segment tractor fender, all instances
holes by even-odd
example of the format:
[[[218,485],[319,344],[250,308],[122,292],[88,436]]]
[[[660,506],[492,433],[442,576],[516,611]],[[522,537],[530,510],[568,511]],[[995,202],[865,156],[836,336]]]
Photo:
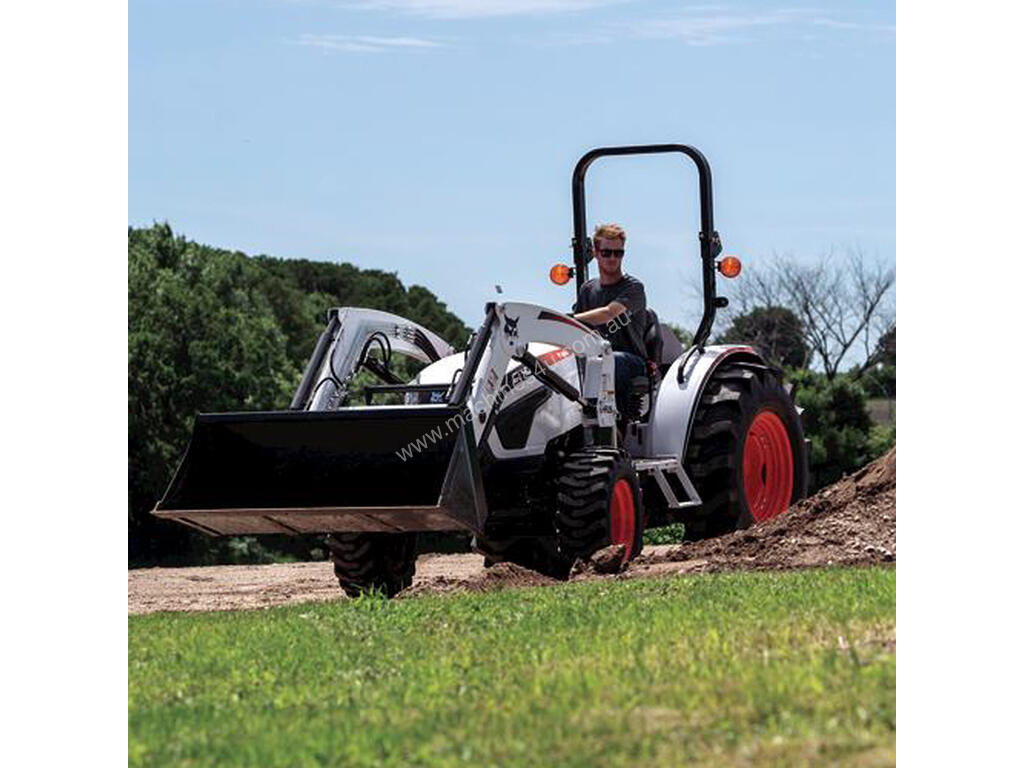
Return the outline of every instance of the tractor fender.
[[[745,362],[769,368],[767,361],[751,346],[716,345],[703,348],[692,348],[675,360],[665,375],[657,394],[650,423],[647,455],[664,457],[673,456],[683,461],[690,438],[695,414],[702,395],[714,371],[725,362]]]

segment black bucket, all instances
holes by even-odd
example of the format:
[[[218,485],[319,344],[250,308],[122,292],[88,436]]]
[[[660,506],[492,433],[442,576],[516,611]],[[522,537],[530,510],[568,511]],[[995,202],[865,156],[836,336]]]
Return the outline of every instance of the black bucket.
[[[359,531],[482,530],[486,513],[472,429],[458,408],[443,406],[380,406],[323,412],[285,411],[199,415],[187,450],[168,489],[153,511],[158,517],[174,519],[214,535]]]

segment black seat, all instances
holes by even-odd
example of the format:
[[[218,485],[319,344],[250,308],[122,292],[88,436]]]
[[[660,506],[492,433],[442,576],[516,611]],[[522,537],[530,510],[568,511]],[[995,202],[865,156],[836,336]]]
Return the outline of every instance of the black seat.
[[[648,308],[646,311],[646,322],[643,337],[647,360],[655,363],[660,366],[662,363],[663,350],[664,344],[657,315],[653,310]]]
[[[626,415],[630,421],[643,421],[648,417],[654,393],[660,383],[663,351],[664,344],[657,315],[653,310],[647,308],[643,337],[644,349],[646,360],[646,370],[644,374],[631,379],[629,383],[628,403]]]

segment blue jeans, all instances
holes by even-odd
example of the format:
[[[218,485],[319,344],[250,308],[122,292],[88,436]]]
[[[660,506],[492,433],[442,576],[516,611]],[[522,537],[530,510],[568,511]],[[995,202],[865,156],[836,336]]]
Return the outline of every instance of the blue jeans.
[[[643,359],[632,353],[620,351],[614,351],[616,405],[621,419],[626,412],[629,383],[632,379],[646,374],[646,364]]]

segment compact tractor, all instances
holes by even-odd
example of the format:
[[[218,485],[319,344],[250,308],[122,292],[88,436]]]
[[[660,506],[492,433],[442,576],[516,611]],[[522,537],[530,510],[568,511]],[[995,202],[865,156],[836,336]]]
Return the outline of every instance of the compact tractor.
[[[579,159],[572,177],[574,266],[555,265],[551,279],[583,287],[593,253],[587,234],[584,178],[593,161],[610,156],[674,153],[693,161],[698,172],[703,316],[687,350],[650,310],[645,318],[646,374],[630,382],[624,414],[616,405],[613,357],[609,343],[594,329],[558,310],[521,302],[488,302],[483,323],[461,351],[416,322],[381,311],[348,307],[331,310],[288,411],[198,414],[189,447],[154,514],[214,535],[325,533],[339,584],[350,596],[373,590],[392,596],[412,583],[420,531],[466,531],[488,563],[509,561],[564,579],[575,561],[613,544],[624,563],[640,554],[645,528],[683,522],[688,539],[719,535],[778,515],[807,493],[807,455],[800,417],[777,369],[751,346],[707,344],[717,309],[727,304],[716,292],[716,272],[735,277],[741,265],[733,256],[717,260],[723,247],[713,224],[711,172],[705,156],[688,145],[668,144],[594,149]],[[396,373],[397,354],[424,365],[410,382]]]

